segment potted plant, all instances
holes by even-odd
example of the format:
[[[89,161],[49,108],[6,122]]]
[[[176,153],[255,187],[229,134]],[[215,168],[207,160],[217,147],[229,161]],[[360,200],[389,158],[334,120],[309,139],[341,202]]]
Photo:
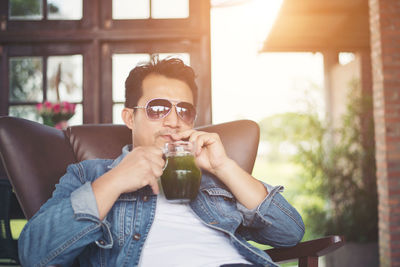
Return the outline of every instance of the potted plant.
[[[374,130],[371,96],[362,95],[359,81],[353,80],[350,85],[347,100],[346,110],[341,118],[340,127],[334,128],[332,123],[320,118],[315,110],[303,114],[295,113],[282,114],[279,119],[275,118],[275,124],[261,124],[261,131],[268,137],[280,137],[282,141],[289,142],[296,148],[296,152],[292,158],[301,169],[298,179],[299,184],[297,189],[299,193],[291,201],[300,205],[306,227],[306,236],[312,238],[334,234],[345,236],[347,244],[336,252],[326,258],[326,266],[378,266],[378,256],[377,235],[378,231],[376,171],[375,159]],[[373,252],[363,252],[367,249]],[[357,251],[362,254],[357,256]]]
[[[372,112],[372,101],[371,96],[362,95],[359,82],[354,80],[351,84],[347,100],[346,111],[342,116],[341,125],[335,130],[328,122],[325,126],[322,122],[311,123],[309,130],[313,129],[317,135],[313,146],[298,145],[298,153],[295,159],[304,166],[304,176],[308,176],[308,180],[316,182],[317,187],[304,187],[305,191],[317,190],[319,195],[326,199],[327,203],[324,209],[318,211],[313,207],[306,207],[310,212],[310,226],[323,235],[337,234],[344,235],[348,245],[326,258],[326,266],[377,266],[378,261],[377,235],[378,231],[376,171],[374,137],[374,126]]]
[[[36,105],[37,110],[39,114],[42,118],[44,124],[55,128],[60,129],[66,128],[68,124],[67,121],[75,114],[75,110],[76,104],[70,103],[66,101],[62,102],[52,103],[48,101],[43,102],[45,103],[40,103]]]

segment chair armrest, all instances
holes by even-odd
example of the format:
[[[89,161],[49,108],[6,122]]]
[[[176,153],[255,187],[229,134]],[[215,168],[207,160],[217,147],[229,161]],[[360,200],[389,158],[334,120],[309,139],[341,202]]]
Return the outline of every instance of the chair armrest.
[[[311,257],[317,257],[322,256],[327,254],[335,250],[344,245],[345,241],[344,237],[335,235],[333,236],[329,236],[318,239],[307,241],[300,243],[293,247],[285,248],[276,248],[264,250],[269,254],[273,261],[278,262]]]
[[[266,250],[264,251],[269,254],[273,261],[278,262],[304,258],[313,257],[317,257],[325,255],[331,252],[344,245],[345,241],[343,236],[329,236],[318,239],[307,241],[300,243],[293,247],[287,248],[277,248]],[[59,265],[52,265],[51,267],[62,267]],[[309,265],[305,264],[304,266],[318,266],[316,265]]]

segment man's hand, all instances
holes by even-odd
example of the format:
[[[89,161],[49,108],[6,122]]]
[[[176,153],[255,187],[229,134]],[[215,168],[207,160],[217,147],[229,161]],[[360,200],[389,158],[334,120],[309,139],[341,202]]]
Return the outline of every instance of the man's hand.
[[[96,200],[99,213],[99,217],[102,221],[120,195],[123,193],[133,192],[148,185],[150,186],[155,194],[159,194],[159,189],[157,180],[162,174],[165,162],[162,157],[163,154],[161,148],[154,146],[147,147],[139,147],[135,148],[114,168],[100,177],[92,183],[92,187]]]
[[[228,157],[218,134],[199,131],[193,130],[188,130],[183,132],[171,135],[173,139],[176,140],[188,139],[189,142],[194,142],[195,146],[194,150],[197,164],[200,168],[207,170],[215,175],[228,164],[230,160]]]
[[[192,142],[195,142],[195,148],[196,162],[200,168],[207,170],[213,174],[226,185],[240,203],[249,209],[253,209],[258,206],[268,193],[264,185],[241,168],[238,164],[228,157],[218,134],[198,131],[194,130],[190,130],[171,135],[174,140],[178,140],[187,139]]]
[[[150,186],[155,194],[159,194],[159,189],[157,180],[162,174],[165,163],[164,159],[162,158],[163,154],[160,148],[153,146],[149,146],[147,147],[138,147],[133,149],[114,169],[110,171],[112,174],[118,180],[116,185],[119,189],[121,194],[124,193],[133,192],[148,185]]]

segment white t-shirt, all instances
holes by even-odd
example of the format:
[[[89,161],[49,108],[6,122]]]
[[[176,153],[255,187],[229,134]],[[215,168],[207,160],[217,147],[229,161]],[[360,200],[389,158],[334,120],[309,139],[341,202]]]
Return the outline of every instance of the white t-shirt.
[[[161,192],[157,199],[157,204],[155,218],[143,248],[139,266],[142,267],[152,267],[156,266],[171,267],[214,267],[230,263],[250,263],[243,256],[239,254],[235,247],[231,244],[228,236],[222,232],[211,228],[201,222],[191,209],[189,204],[173,204],[168,202]]]

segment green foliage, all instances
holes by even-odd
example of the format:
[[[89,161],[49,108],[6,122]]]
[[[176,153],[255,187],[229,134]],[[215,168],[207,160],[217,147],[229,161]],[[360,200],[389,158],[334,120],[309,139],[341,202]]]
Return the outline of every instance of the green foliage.
[[[265,119],[259,123],[262,130],[261,139],[272,141],[276,145],[287,141],[297,149],[291,159],[301,167],[298,179],[297,189],[299,193],[291,201],[300,205],[302,214],[311,237],[333,234],[345,235],[348,241],[362,242],[377,241],[377,200],[373,120],[372,111],[372,102],[370,97],[362,96],[358,81],[352,81],[347,101],[346,111],[342,118],[340,126],[334,129],[332,124],[322,121],[316,112],[311,111],[302,114],[292,113],[279,114]]]
[[[43,1],[33,0],[10,0],[11,14],[14,16],[23,16],[36,15],[41,14],[41,2]]]
[[[326,234],[340,233],[345,235],[348,240],[358,242],[377,241],[377,199],[374,130],[372,111],[372,100],[370,96],[362,96],[358,81],[352,81],[349,94],[346,108],[346,112],[342,118],[342,126],[335,131],[333,138],[333,144],[326,153],[326,160],[320,165],[315,166],[321,169],[327,177],[321,187],[322,191],[327,194],[331,207],[327,213],[327,226]]]
[[[39,121],[39,116],[35,107],[31,105],[20,105],[16,106],[10,106],[9,109],[9,115],[15,117],[24,118],[29,120],[38,121]]]
[[[41,15],[42,13],[42,0],[10,0],[10,12],[12,16],[22,17],[27,16]],[[54,14],[59,12],[59,7],[53,3],[47,3],[49,13]]]
[[[52,3],[48,3],[48,12],[51,14],[55,14],[59,13],[60,10],[59,7]]]
[[[34,101],[38,99],[38,94],[41,99],[42,87],[42,62],[40,58],[30,57],[22,57],[20,58],[13,58],[10,62],[10,99],[13,101]]]

